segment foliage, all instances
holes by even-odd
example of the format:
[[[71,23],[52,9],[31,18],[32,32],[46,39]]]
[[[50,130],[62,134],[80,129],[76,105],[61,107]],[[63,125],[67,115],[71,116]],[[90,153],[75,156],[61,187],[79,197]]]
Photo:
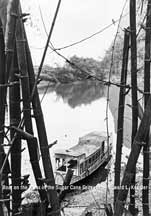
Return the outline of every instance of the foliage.
[[[101,62],[92,58],[88,58],[78,57],[75,55],[74,56],[70,58],[70,62],[74,63],[72,64],[66,63],[65,67],[72,70],[74,72],[72,73],[78,74],[79,77],[84,78],[88,76],[88,74],[99,77],[99,78],[103,79],[105,74],[104,75],[104,70],[102,70],[101,66]],[[80,71],[78,68],[79,68],[86,72],[86,73]]]
[[[119,74],[121,69],[122,55],[123,49],[122,51],[123,43],[123,39],[122,35],[118,35],[116,42],[113,48],[113,44],[111,44],[111,45],[108,50],[107,50],[105,55],[102,61],[101,62],[101,66],[102,70],[104,70],[106,74],[109,72],[111,66],[112,56],[112,52],[114,52],[113,59],[112,75],[113,74]]]
[[[144,61],[144,50],[145,32],[144,28],[145,24],[145,20],[144,17],[146,17],[146,11],[147,1],[145,0],[139,0],[137,3],[137,35],[137,66],[139,70],[138,73],[142,73]],[[117,35],[116,42],[114,47],[113,58],[113,67],[112,74],[113,74],[117,75],[121,73],[122,59],[123,52],[124,38],[124,31],[119,30],[118,37]],[[105,55],[102,61],[101,62],[101,68],[107,73],[109,72],[111,64],[113,47],[113,41],[112,43],[108,50],[107,50]],[[127,27],[128,24],[125,24],[125,21],[120,27],[121,29]],[[129,55],[129,66],[130,64],[130,53]],[[128,67],[129,72],[130,71],[130,67]]]
[[[64,66],[62,67],[53,68],[47,65],[43,67],[42,75],[45,74],[47,75],[47,79],[49,75],[51,81],[53,77],[55,81],[59,81],[61,83],[68,83],[80,80],[86,80],[90,73],[90,75],[99,77],[100,79],[104,79],[105,77],[104,70],[102,70],[101,66],[101,62],[96,60],[92,58],[85,58],[74,56],[73,55],[70,59],[71,64],[68,63],[70,62],[66,62]]]
[[[103,71],[104,69],[105,73],[108,73],[109,71],[111,66],[112,56],[112,50],[113,52],[113,61],[112,74],[117,75],[119,75],[121,72],[122,62],[123,50],[124,40],[123,33],[120,33],[117,38],[114,49],[114,52],[113,49],[113,43],[106,52],[106,53],[102,61],[101,62],[101,67]],[[139,73],[141,73],[143,68],[144,56],[144,41],[145,35],[144,31],[141,31],[137,40],[137,64],[139,71]],[[130,52],[129,54],[129,63],[130,61]],[[130,72],[130,67],[128,69]]]

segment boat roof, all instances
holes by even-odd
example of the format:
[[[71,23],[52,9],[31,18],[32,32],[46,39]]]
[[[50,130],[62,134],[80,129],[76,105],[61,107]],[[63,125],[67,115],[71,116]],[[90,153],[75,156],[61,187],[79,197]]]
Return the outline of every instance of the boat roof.
[[[55,155],[67,157],[79,157],[83,155],[85,155],[87,157],[97,150],[98,149],[99,149],[103,141],[105,141],[107,139],[106,132],[92,132],[87,134],[82,137],[79,138],[79,140],[78,144],[68,149],[59,149],[55,151]]]

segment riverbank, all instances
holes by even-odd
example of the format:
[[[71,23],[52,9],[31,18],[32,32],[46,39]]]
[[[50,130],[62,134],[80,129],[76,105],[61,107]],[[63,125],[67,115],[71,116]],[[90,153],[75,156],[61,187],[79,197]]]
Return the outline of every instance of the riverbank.
[[[71,191],[67,193],[64,199],[61,204],[62,215],[67,216],[84,216],[92,213],[93,216],[99,216],[104,215],[104,208],[106,203],[111,204],[113,209],[114,189],[114,172],[115,150],[115,145],[113,151],[112,158],[108,164],[104,167],[99,168],[96,172],[91,175],[82,185],[71,186]],[[137,184],[136,185],[136,207],[138,210],[138,216],[142,216],[142,211],[141,207],[142,205],[140,201],[141,199],[142,190],[141,185],[143,169],[143,159],[141,154],[137,164],[136,174],[137,178],[136,179]],[[131,150],[123,146],[122,163],[122,167],[121,178],[122,178],[128,158],[130,151]],[[29,206],[31,202],[36,202],[40,200],[34,197],[37,197],[37,193],[35,191],[33,192],[26,193],[26,198],[24,201],[24,205],[26,202]],[[124,210],[125,213],[128,212],[127,209],[129,202],[128,198]]]
[[[105,169],[108,170],[108,184],[107,182],[107,178],[106,180],[99,183],[95,186],[90,186],[88,190],[81,192],[77,191],[77,194],[72,194],[72,193],[67,195],[64,204],[63,202],[63,206],[67,206],[64,209],[65,216],[84,216],[89,212],[91,212],[93,216],[97,216],[104,215],[104,207],[106,203],[111,204],[113,209],[114,191],[114,166],[115,156],[115,152],[113,149],[113,155],[112,159]],[[136,208],[138,208],[138,216],[142,216],[142,211],[141,207],[142,205],[140,201],[142,192],[141,189],[141,185],[143,169],[143,159],[141,155],[138,160],[136,174],[137,172],[136,185],[136,196]],[[125,168],[125,166],[127,162],[130,150],[128,148],[124,147],[123,146],[122,163],[122,169],[121,176],[122,178]],[[125,206],[124,213],[128,212],[127,209],[129,203],[129,199],[127,199],[127,202]],[[101,175],[104,175],[103,171]]]

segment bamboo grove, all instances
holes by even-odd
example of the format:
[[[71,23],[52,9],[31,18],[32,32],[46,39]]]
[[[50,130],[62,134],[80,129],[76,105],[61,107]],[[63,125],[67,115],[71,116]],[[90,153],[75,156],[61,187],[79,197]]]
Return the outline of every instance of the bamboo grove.
[[[23,186],[28,186],[28,176],[21,176],[21,161],[23,149],[22,148],[22,140],[26,140],[28,148],[32,169],[40,196],[41,202],[41,215],[45,215],[49,212],[53,215],[60,215],[59,204],[59,200],[57,196],[57,192],[55,188],[55,184],[49,152],[49,148],[44,120],[37,88],[38,86],[34,87],[35,83],[35,76],[30,52],[24,26],[24,20],[25,14],[22,14],[19,0],[9,1],[7,8],[7,22],[0,22],[0,64],[1,68],[0,73],[0,96],[1,100],[0,107],[0,183],[0,215],[5,216],[3,205],[5,203],[8,212],[15,216],[18,213],[22,198]],[[6,104],[8,96],[9,98],[9,106],[10,122],[8,127],[5,123]],[[39,162],[38,146],[39,144],[41,153],[45,178],[42,177],[42,173]],[[9,172],[11,175],[12,192],[11,197],[12,202],[10,202],[10,194],[8,189],[3,188],[3,184],[9,186]],[[33,123],[33,119],[36,121],[38,138],[34,136]],[[10,147],[6,156],[4,149],[5,145]],[[11,157],[11,164],[8,160],[9,154]],[[19,186],[18,190],[14,189]],[[7,143],[3,142],[7,139]],[[33,88],[35,88],[33,93],[32,94]]]
[[[121,167],[121,158],[123,139],[123,122],[125,102],[125,88],[121,86],[120,92],[118,114],[118,122],[117,143],[116,150],[115,173],[115,187],[121,185],[121,189],[117,190],[115,188],[114,197],[114,215],[116,216],[123,215],[125,205],[127,200],[128,194],[130,195],[129,211],[129,215],[135,215],[138,213],[135,205],[136,191],[135,193],[136,177],[136,166],[138,158],[142,149],[143,149],[143,164],[142,195],[142,215],[150,215],[150,211],[149,206],[150,205],[149,198],[150,194],[149,187],[149,182],[150,178],[149,175],[150,163],[149,165],[150,157],[150,133],[151,113],[150,78],[150,61],[151,52],[150,54],[151,38],[151,1],[149,0],[147,2],[146,22],[146,26],[144,26],[145,34],[145,42],[144,69],[144,91],[142,92],[144,97],[144,113],[141,106],[138,101],[137,68],[137,45],[136,22],[136,5],[137,1],[130,0],[129,6],[130,8],[130,28],[125,30],[125,37],[123,53],[123,64],[121,74],[121,84],[126,85],[126,79],[127,69],[123,70],[128,66],[128,60],[127,56],[129,51],[131,55],[131,59],[130,63],[131,67],[131,78],[132,112],[132,129],[131,150],[122,180],[120,179]],[[129,36],[129,42],[126,39],[126,35]],[[138,127],[138,119],[142,120],[141,121]],[[128,43],[130,48],[128,50]],[[142,5],[144,3],[142,0]]]

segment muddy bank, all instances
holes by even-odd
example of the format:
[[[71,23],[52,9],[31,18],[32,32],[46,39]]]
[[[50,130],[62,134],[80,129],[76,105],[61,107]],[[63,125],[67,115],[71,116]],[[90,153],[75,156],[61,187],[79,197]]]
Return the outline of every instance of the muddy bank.
[[[85,216],[86,214],[91,212],[93,216],[97,216],[104,215],[104,205],[107,203],[111,204],[113,208],[114,190],[114,163],[115,153],[113,150],[113,156],[109,163],[105,167],[103,166],[101,167],[84,181],[80,184],[76,185],[70,187],[71,191],[68,191],[68,192],[61,205],[62,213],[62,215],[69,216]],[[142,172],[142,156],[140,156],[137,165],[137,171],[136,169],[137,176],[137,182],[136,207],[137,207],[139,212],[137,216],[142,216],[142,211],[141,207],[142,205],[140,201],[142,192],[141,190]],[[123,148],[122,161],[122,166],[121,179],[123,175],[123,174],[130,150],[125,147]],[[34,193],[32,194],[27,195],[27,200],[25,200],[29,205],[30,195],[33,202],[34,198],[33,197]],[[126,208],[127,208],[129,203],[129,199],[128,198],[125,207],[125,212],[127,211]]]
[[[108,185],[107,182],[107,175],[105,180],[97,183],[97,184],[92,186],[92,184],[88,187],[89,189],[85,191],[78,191],[78,190],[73,193],[69,193],[66,197],[66,198],[63,204],[65,216],[71,216],[69,215],[78,216],[82,216],[86,215],[87,212],[92,212],[92,216],[97,216],[104,215],[104,205],[109,202],[112,206],[113,209],[114,189],[114,160],[115,154],[113,151],[113,157],[109,164],[104,170],[108,175]],[[142,211],[141,207],[142,205],[140,201],[142,192],[141,190],[142,172],[142,156],[140,156],[138,161],[137,168],[137,185],[136,183],[137,188],[136,193],[137,193],[136,202],[136,206],[138,209],[138,215],[140,216],[142,215]],[[122,163],[122,170],[121,177],[122,177],[128,157],[129,153],[129,150],[125,147],[123,148]],[[129,199],[127,199],[127,200],[124,211],[127,212],[127,208],[129,203]],[[100,175],[105,176],[103,171]]]

